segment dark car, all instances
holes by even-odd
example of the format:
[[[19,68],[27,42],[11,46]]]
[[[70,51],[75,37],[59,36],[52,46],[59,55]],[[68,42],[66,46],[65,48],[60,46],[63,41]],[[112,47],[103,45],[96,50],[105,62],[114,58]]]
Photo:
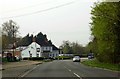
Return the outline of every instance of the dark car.
[[[88,59],[93,59],[95,57],[92,55],[88,55]]]

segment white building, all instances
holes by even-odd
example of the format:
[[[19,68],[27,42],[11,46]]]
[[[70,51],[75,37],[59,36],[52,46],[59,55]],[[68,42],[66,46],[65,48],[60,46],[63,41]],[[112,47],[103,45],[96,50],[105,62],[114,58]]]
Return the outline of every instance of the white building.
[[[41,57],[41,46],[35,42],[32,42],[31,44],[21,51],[21,57],[23,58],[36,57]]]
[[[59,49],[54,45],[52,45],[52,51],[53,52],[49,53],[49,57],[51,58],[55,58],[55,57],[59,56]]]
[[[21,57],[23,58],[36,57],[41,57],[50,58],[54,58],[58,56],[59,56],[59,49],[54,45],[40,45],[35,42],[32,42],[32,43],[21,51]]]

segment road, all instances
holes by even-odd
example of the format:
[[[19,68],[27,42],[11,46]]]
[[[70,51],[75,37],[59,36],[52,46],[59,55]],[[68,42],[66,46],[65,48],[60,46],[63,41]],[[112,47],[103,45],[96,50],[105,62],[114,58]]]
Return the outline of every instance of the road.
[[[26,68],[30,69],[25,72],[19,75],[19,77],[30,77],[28,78],[32,77],[37,78],[44,77],[48,78],[46,77],[50,77],[53,78],[51,77],[59,78],[61,77],[62,79],[62,77],[66,78],[70,77],[68,78],[81,79],[88,78],[92,78],[99,79],[97,78],[102,77],[102,79],[104,78],[106,79],[108,77],[112,77],[108,79],[118,79],[113,77],[118,77],[118,72],[108,71],[110,70],[105,70],[97,68],[93,68],[86,66],[83,65],[78,62],[72,62],[72,60],[56,60],[51,62],[46,62],[42,64],[30,66],[28,67],[20,68],[19,71],[22,70],[26,70],[24,69]],[[9,77],[10,75],[9,76],[5,74],[7,73],[8,75],[8,71],[6,70],[7,71],[3,71],[3,76],[5,77]],[[13,72],[13,70],[15,71],[15,69],[12,69]],[[19,70],[16,70],[17,73],[18,71]]]

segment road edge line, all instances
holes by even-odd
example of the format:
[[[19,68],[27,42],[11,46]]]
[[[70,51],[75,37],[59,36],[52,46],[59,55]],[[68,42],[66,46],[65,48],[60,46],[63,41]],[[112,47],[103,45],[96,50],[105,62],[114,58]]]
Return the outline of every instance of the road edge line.
[[[26,72],[22,75],[20,75],[20,77],[24,77],[25,76],[32,71],[40,65],[38,65],[34,67],[30,70]]]

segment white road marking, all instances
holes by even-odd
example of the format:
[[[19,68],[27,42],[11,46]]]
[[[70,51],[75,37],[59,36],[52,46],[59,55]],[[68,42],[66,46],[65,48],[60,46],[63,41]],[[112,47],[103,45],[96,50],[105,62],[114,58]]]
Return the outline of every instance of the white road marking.
[[[69,70],[70,72],[72,71],[70,70]]]
[[[40,65],[38,65],[36,66],[22,75],[19,77],[24,77],[25,76],[32,71]]]
[[[64,66],[67,70],[71,72],[71,70]]]
[[[81,79],[81,78],[78,74],[74,73],[73,74],[75,75]]]
[[[81,77],[77,74],[73,72],[71,71],[73,70],[71,70],[65,66],[64,66],[67,70],[71,72],[76,76],[81,79],[83,78]]]

